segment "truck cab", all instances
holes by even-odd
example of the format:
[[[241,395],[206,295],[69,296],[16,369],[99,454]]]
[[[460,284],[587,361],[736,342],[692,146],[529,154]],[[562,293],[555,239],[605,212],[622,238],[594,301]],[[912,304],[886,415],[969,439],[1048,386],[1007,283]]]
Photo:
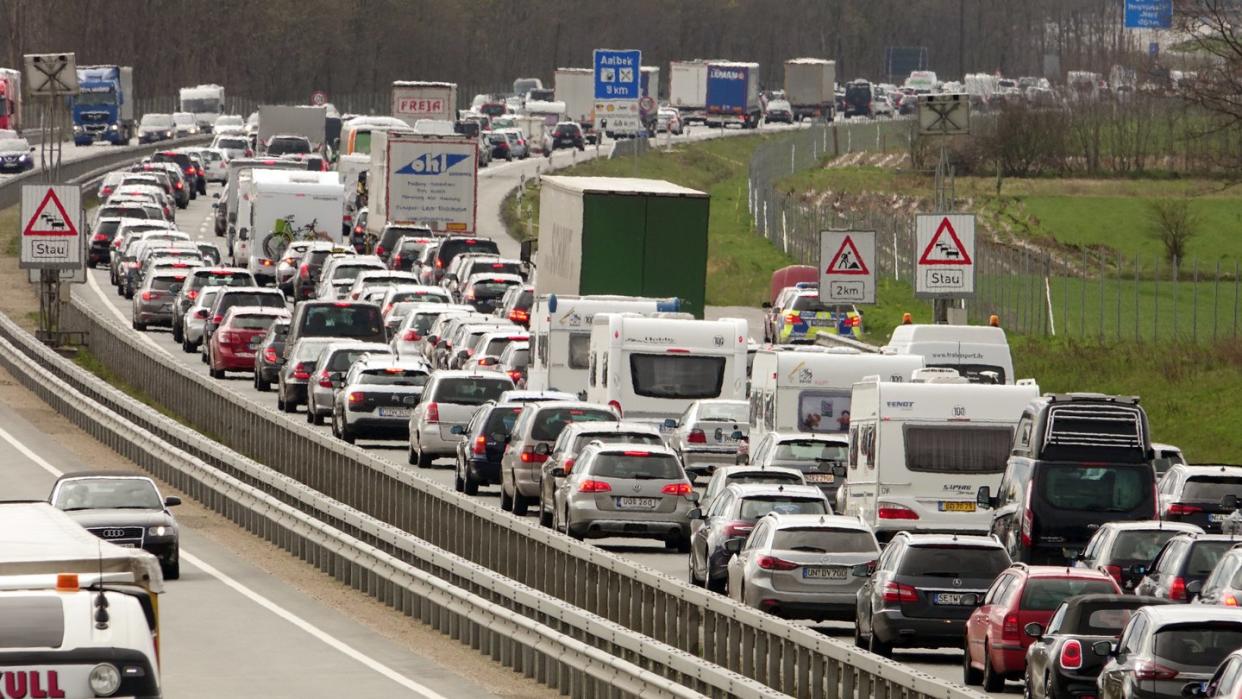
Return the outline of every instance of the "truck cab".
[[[71,109],[75,146],[89,145],[97,141],[106,141],[114,145],[128,145],[134,129],[134,101],[132,68],[117,66],[84,66],[77,69],[79,93],[71,97]]]

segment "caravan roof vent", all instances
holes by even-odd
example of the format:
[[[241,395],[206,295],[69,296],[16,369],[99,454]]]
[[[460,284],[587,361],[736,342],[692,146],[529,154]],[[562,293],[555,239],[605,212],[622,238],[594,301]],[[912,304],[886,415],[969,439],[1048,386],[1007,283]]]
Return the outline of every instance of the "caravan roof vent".
[[[927,367],[917,369],[912,372],[911,379],[912,383],[969,383],[969,381],[960,375],[958,371],[950,368]]]

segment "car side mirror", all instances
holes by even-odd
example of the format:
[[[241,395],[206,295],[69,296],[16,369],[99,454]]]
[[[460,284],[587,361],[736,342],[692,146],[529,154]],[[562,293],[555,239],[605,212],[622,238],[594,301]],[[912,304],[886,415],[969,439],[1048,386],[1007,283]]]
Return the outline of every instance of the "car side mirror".
[[[978,508],[985,509],[991,509],[995,507],[995,502],[991,494],[990,486],[985,485],[979,488],[976,495],[976,502]]]
[[[1184,685],[1181,691],[1181,696],[1191,698],[1201,698],[1207,696],[1207,688],[1208,682],[1204,681],[1200,682],[1191,682]]]
[[[1036,639],[1042,637],[1044,630],[1043,626],[1037,622],[1030,622],[1024,626],[1024,632],[1028,637]]]
[[[761,304],[761,308],[766,310],[770,310],[772,307],[772,303],[768,302],[764,302]]]
[[[453,425],[450,430],[450,433],[456,435],[461,435],[465,433],[465,428],[461,425]]]
[[[564,468],[560,467],[556,467],[549,470],[549,475],[556,478],[564,478],[566,475]]]
[[[1106,640],[1101,640],[1092,644],[1092,650],[1094,654],[1100,657],[1105,658],[1115,655],[1116,645],[1114,642]]]
[[[667,429],[674,429],[678,427],[678,421],[673,418],[665,418],[663,422],[663,427]]]
[[[1230,493],[1222,497],[1220,505],[1222,509],[1234,510],[1238,509],[1239,500],[1236,494]]]
[[[536,445],[534,450],[535,454],[545,456],[549,455],[551,451],[550,445],[543,443]]]
[[[1186,592],[1190,595],[1198,595],[1202,590],[1203,586],[1203,582],[1199,580],[1194,580],[1186,585]]]
[[[167,507],[179,506],[182,502],[181,498],[177,496],[167,496],[164,501],[164,505]]]
[[[737,537],[726,540],[724,543],[724,550],[730,554],[738,554],[744,545],[745,539],[741,537]]]
[[[1143,564],[1135,564],[1129,567],[1129,571],[1131,575],[1139,577],[1146,575],[1148,571],[1147,566]]]
[[[691,520],[697,520],[703,518],[703,509],[695,507],[691,509],[688,514],[688,515]]]
[[[865,578],[871,577],[874,573],[876,568],[876,562],[875,560],[855,565],[851,569],[851,573],[852,577]]]

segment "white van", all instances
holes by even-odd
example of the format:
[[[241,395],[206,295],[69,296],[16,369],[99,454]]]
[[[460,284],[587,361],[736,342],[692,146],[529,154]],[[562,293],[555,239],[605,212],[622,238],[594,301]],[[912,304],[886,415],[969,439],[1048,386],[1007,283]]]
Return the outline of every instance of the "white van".
[[[590,334],[587,401],[613,406],[627,420],[662,423],[661,430],[671,432],[673,428],[663,424],[665,419],[679,417],[693,401],[705,399],[745,400],[748,333],[746,320],[727,318],[713,321],[623,314],[601,313],[594,316]]]
[[[676,299],[661,299],[614,295],[590,295],[582,296],[555,294],[548,294],[535,297],[530,313],[530,349],[531,363],[528,369],[527,387],[533,390],[555,390],[577,395],[586,395],[590,337],[593,319],[597,313],[633,313],[644,315],[677,311],[679,304]]]
[[[924,369],[916,371],[909,382],[891,382],[872,375],[853,385],[848,476],[842,488],[846,514],[863,518],[885,541],[898,531],[929,533],[988,533],[993,513],[977,509],[974,494],[984,484],[996,490],[1007,465],[1014,430],[1026,406],[1040,394],[1033,380],[1024,380],[1013,386],[973,384],[950,369]]]
[[[896,326],[884,351],[902,354],[916,354],[924,357],[926,367],[952,368],[974,383],[1015,384],[1012,358],[1004,330],[998,326],[926,325],[910,324]]]
[[[233,248],[234,265],[246,267],[260,283],[274,283],[278,250],[270,250],[263,244],[275,229],[278,221],[283,220],[294,230],[297,237],[305,239],[308,228],[324,240],[337,241],[341,240],[342,220],[344,209],[344,189],[337,172],[324,172],[253,169],[248,180],[244,176],[238,180],[242,195],[239,203],[238,236]]]
[[[907,380],[915,370],[924,367],[923,358],[912,355],[893,355],[864,353],[852,348],[832,348],[812,346],[788,348],[761,348],[755,354],[751,371],[750,412],[750,444],[757,444],[768,431],[791,432],[836,433],[848,432],[851,418],[851,395],[854,384],[865,377],[877,375],[892,383]]]

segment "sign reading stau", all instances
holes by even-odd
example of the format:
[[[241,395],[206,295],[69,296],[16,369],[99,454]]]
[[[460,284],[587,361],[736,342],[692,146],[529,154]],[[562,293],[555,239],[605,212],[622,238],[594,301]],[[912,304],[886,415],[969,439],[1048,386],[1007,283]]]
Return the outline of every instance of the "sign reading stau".
[[[56,269],[75,270],[81,268],[84,263],[82,252],[85,238],[81,233],[80,187],[74,185],[24,185],[22,191],[22,222],[20,267],[28,269]]]
[[[971,214],[931,214],[916,216],[916,251],[915,291],[918,296],[962,298],[973,296],[975,291],[975,216]]]

